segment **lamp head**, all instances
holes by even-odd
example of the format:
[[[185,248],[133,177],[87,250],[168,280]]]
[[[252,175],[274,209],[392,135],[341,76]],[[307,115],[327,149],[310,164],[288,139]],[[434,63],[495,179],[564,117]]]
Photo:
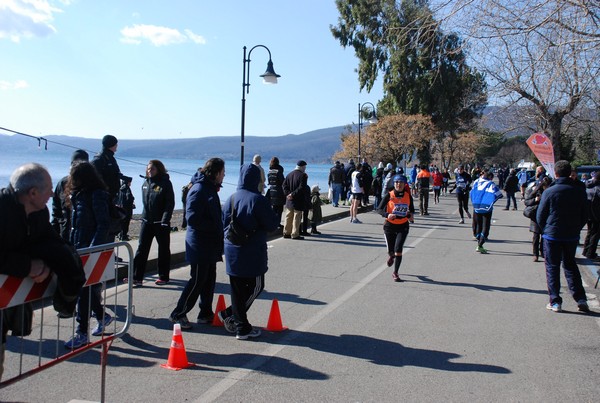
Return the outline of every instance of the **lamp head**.
[[[277,84],[278,80],[277,80],[280,75],[276,74],[273,67],[273,63],[271,59],[269,59],[265,73],[259,76],[263,78],[263,82],[267,84]]]

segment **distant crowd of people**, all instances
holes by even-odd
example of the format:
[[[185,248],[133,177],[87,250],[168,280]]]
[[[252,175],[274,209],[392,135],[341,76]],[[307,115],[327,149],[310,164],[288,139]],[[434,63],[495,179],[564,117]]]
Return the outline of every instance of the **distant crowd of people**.
[[[351,158],[345,166],[337,160],[330,170],[328,180],[329,198],[333,206],[350,205],[350,224],[362,224],[357,215],[360,207],[369,204],[372,195],[377,212],[384,218],[383,231],[387,249],[387,266],[392,268],[392,281],[402,282],[399,274],[404,246],[417,210],[414,198],[418,198],[418,215],[428,217],[430,192],[436,205],[441,196],[456,192],[460,225],[470,218],[478,253],[488,254],[485,244],[489,236],[494,205],[502,196],[507,198],[505,210],[517,210],[516,194],[520,193],[525,207],[523,212],[530,220],[533,261],[545,260],[549,299],[548,310],[561,312],[560,267],[563,263],[568,285],[580,311],[589,312],[575,255],[581,229],[587,224],[588,229],[583,251],[587,258],[596,259],[600,225],[600,171],[584,183],[576,178],[568,161],[557,161],[552,180],[541,165],[530,178],[525,171],[497,169],[498,183],[494,182],[494,172],[475,166],[470,173],[460,164],[453,172],[426,165],[414,165],[406,175],[402,168],[381,162],[373,169],[364,158],[356,165]],[[108,134],[102,140],[102,150],[90,162],[87,152],[79,149],[72,154],[70,173],[60,180],[53,191],[51,177],[43,166],[33,163],[18,167],[11,177],[9,186],[0,191],[0,273],[43,281],[53,272],[59,277],[54,306],[62,318],[76,315],[77,328],[73,337],[63,344],[73,350],[89,343],[89,334],[100,337],[115,317],[102,304],[101,283],[82,288],[85,279],[80,259],[74,250],[130,239],[128,232],[135,201],[131,192],[132,178],[123,175],[114,156],[118,147],[118,138]],[[224,258],[231,288],[231,305],[217,314],[227,330],[241,340],[260,336],[260,330],[249,324],[247,312],[263,290],[267,269],[267,234],[280,230],[284,239],[301,240],[306,236],[322,234],[317,228],[322,219],[322,195],[319,186],[308,187],[307,162],[301,159],[287,176],[277,157],[271,158],[267,172],[261,167],[261,155],[254,155],[253,162],[240,167],[236,191],[222,204],[218,194],[225,176],[225,161],[211,157],[192,177],[189,184],[182,189],[184,212],[182,227],[186,229],[185,251],[191,275],[168,319],[185,330],[193,327],[187,316],[198,302],[197,324],[213,323],[214,318],[213,303],[217,263]],[[170,243],[171,223],[175,202],[175,193],[166,167],[160,160],[152,159],[147,164],[141,188],[143,209],[138,244],[133,263],[133,278],[123,279],[136,287],[143,287],[150,248],[155,238],[158,245],[158,286],[169,284],[171,260]],[[3,313],[1,362],[10,324]],[[51,196],[52,200],[52,221],[45,205]],[[92,330],[89,322],[92,316],[97,321]]]

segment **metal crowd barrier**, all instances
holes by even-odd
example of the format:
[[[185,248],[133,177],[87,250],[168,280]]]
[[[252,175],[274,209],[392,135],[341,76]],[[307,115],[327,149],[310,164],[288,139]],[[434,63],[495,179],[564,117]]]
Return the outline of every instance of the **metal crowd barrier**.
[[[133,278],[133,250],[128,242],[117,242],[78,250],[83,263],[86,276],[85,286],[101,283],[103,287],[102,298],[104,309],[112,309],[114,320],[95,341],[88,328],[89,344],[73,350],[65,348],[64,342],[74,336],[77,325],[76,317],[63,319],[58,317],[52,307],[52,296],[56,287],[56,279],[54,275],[42,283],[36,284],[29,278],[17,278],[0,274],[0,315],[5,309],[33,302],[34,310],[32,333],[28,336],[12,336],[8,333],[6,347],[3,379],[0,383],[0,389],[17,382],[99,346],[101,347],[101,401],[105,402],[106,369],[108,350],[114,340],[126,334],[132,320],[132,300],[133,294],[131,281],[127,284],[126,302],[118,301],[119,294],[116,287],[119,283],[119,269],[126,265],[129,279]],[[122,259],[118,252],[125,247],[128,259]],[[0,334],[4,331],[0,322]],[[117,315],[117,311],[122,313],[125,306],[124,314]],[[96,322],[91,317],[89,323]]]

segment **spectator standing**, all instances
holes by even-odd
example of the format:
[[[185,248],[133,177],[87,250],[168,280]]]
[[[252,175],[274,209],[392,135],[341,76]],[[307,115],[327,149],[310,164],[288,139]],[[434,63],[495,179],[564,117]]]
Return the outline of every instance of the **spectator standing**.
[[[369,197],[371,193],[371,184],[373,179],[373,175],[372,168],[368,163],[366,158],[363,158],[362,161],[363,188],[364,191],[363,196],[362,205],[366,207],[369,203]]]
[[[118,141],[116,137],[111,135],[105,135],[102,140],[102,151],[93,158],[92,165],[95,167],[103,181],[108,188],[111,203],[115,203],[120,187],[120,180],[123,180],[127,178],[121,173],[117,162],[114,156],[118,148]]]
[[[378,208],[379,213],[386,219],[383,228],[388,252],[387,267],[394,266],[392,277],[393,281],[398,282],[402,282],[398,272],[402,261],[403,247],[409,232],[409,222],[414,223],[414,204],[410,189],[407,185],[407,178],[403,175],[397,175],[393,177],[394,189],[384,196]]]
[[[269,169],[267,177],[269,188],[266,195],[270,202],[272,208],[278,218],[278,228],[283,229],[281,222],[283,210],[285,203],[285,197],[282,186],[285,179],[284,174],[284,168],[281,166],[277,157],[273,157],[270,161]]]
[[[582,283],[581,275],[575,260],[575,256],[581,230],[587,220],[587,199],[584,188],[579,186],[569,177],[572,170],[571,165],[566,161],[562,160],[555,163],[555,183],[543,192],[536,216],[537,222],[542,232],[544,254],[549,300],[546,308],[555,312],[562,312],[562,299],[560,295],[560,267],[562,262],[569,289],[581,312],[589,312],[586,295]]]
[[[106,186],[93,166],[89,162],[79,161],[72,166],[65,190],[70,196],[67,201],[71,208],[72,214],[71,220],[72,228],[70,235],[70,240],[74,247],[78,249],[105,244],[113,241],[109,235],[110,220],[109,209],[110,202]],[[90,309],[98,322],[92,333],[94,337],[102,334],[107,326],[113,321],[113,317],[105,311],[101,301],[102,283],[97,283],[86,287],[81,290],[77,304],[77,319],[78,325],[75,333],[72,338],[64,343],[65,348],[76,349],[89,343],[89,327]]]
[[[311,200],[310,205],[309,218],[311,225],[311,234],[316,235],[322,234],[317,229],[318,224],[322,222],[322,210],[321,206],[322,204],[320,193],[320,188],[317,184],[311,188]]]
[[[385,195],[389,193],[394,187],[393,178],[396,174],[394,171],[393,164],[389,163],[385,166],[384,170],[382,183],[381,198],[385,197]]]
[[[119,240],[124,241],[129,241],[130,239],[128,234],[131,218],[132,220],[133,211],[135,208],[135,198],[132,193],[131,188],[132,178],[127,177],[127,178],[123,180],[118,196],[116,205],[122,207],[125,212],[125,216],[121,224],[121,231],[119,234]]]
[[[352,180],[352,175],[356,168],[355,161],[354,163],[353,159],[349,159],[348,164],[344,171],[345,180],[344,193],[345,193],[349,203],[351,205],[351,196],[352,190],[351,192]]]
[[[219,316],[228,332],[235,333],[238,340],[244,340],[260,336],[261,331],[250,324],[247,317],[248,310],[264,288],[265,274],[268,270],[267,261],[267,234],[277,228],[277,217],[270,207],[268,200],[257,191],[260,178],[260,173],[256,166],[248,164],[241,167],[237,190],[225,204],[225,206],[235,205],[235,222],[248,232],[252,234],[245,244],[241,245],[232,244],[226,237],[224,246],[226,269],[231,284],[231,306],[219,312]],[[226,232],[230,230],[232,208],[226,208],[223,213],[223,226]]]
[[[372,186],[371,186],[374,197],[375,198],[374,203],[376,209],[382,198],[381,194],[383,190],[384,170],[384,166],[377,168],[374,178],[372,182]]]
[[[502,192],[493,181],[494,173],[483,171],[479,171],[480,177],[473,182],[472,188],[470,195],[473,208],[475,225],[475,235],[478,241],[478,245],[476,251],[483,254],[487,254],[487,250],[483,246],[489,235],[491,224],[491,219],[493,211],[493,206],[497,200],[503,197]]]
[[[333,195],[332,204],[334,207],[338,207],[340,196],[343,190],[345,179],[345,174],[343,170],[339,161],[336,161],[334,165],[330,170],[328,180],[328,184],[332,191]]]
[[[67,175],[60,180],[56,185],[52,199],[52,226],[61,236],[64,240],[69,241],[70,239],[71,223],[71,213],[70,204],[67,205],[67,194],[65,193],[65,189],[69,176]],[[75,151],[74,151],[71,157],[71,166],[72,166],[79,161],[89,162],[89,154],[85,151],[80,149]]]
[[[510,210],[511,199],[514,205],[513,210],[517,210],[517,207],[515,195],[518,190],[519,192],[519,180],[516,175],[516,170],[511,169],[508,176],[505,181],[504,190],[506,192],[507,202],[506,206],[504,210]]]
[[[259,168],[260,172],[260,180],[258,186],[258,190],[260,194],[264,194],[264,191],[266,179],[265,172],[261,165],[262,158],[261,155],[256,154],[253,158],[253,164]]]
[[[500,167],[497,169],[498,185],[502,190],[504,188],[504,184],[506,176],[505,173],[504,169],[501,167]]]
[[[146,170],[146,177],[142,187],[142,199],[143,203],[142,222],[140,231],[138,247],[134,259],[134,286],[142,286],[151,245],[154,237],[158,245],[158,272],[159,278],[155,281],[155,285],[167,285],[170,280],[170,264],[171,260],[170,245],[170,237],[171,227],[170,222],[175,204],[173,187],[164,164],[159,160],[149,160]]]
[[[179,323],[184,330],[190,330],[192,326],[187,317],[187,313],[191,311],[200,296],[200,311],[196,322],[204,324],[211,323],[214,317],[212,307],[216,277],[216,265],[218,261],[222,261],[223,249],[223,226],[221,205],[218,192],[225,176],[225,162],[219,158],[211,158],[205,164],[191,179],[192,185],[188,194],[186,212],[188,223],[186,235],[186,258],[190,265],[190,278],[183,289],[177,305],[170,315],[169,320],[174,323]],[[258,180],[254,189],[258,192]]]
[[[182,189],[182,194],[181,198],[183,211],[182,214],[182,223],[181,225],[182,229],[186,229],[187,227],[186,207],[187,203],[187,196],[191,187],[192,187],[193,183],[189,181],[189,183],[183,186]]]
[[[302,213],[302,225],[300,235],[304,236],[308,236],[312,235],[308,232],[309,218],[309,214],[311,207],[311,189],[308,184],[308,175],[303,176],[303,183],[304,191],[303,193],[305,198],[304,205],[304,209]]]
[[[532,240],[533,261],[538,262],[541,255],[543,258],[543,245],[541,242],[541,230],[536,221],[536,214],[542,194],[551,184],[551,179],[548,177],[544,177],[541,181],[526,189],[524,203],[527,209],[529,208],[532,212],[530,218],[530,222],[529,231],[533,233]]]
[[[417,184],[416,184],[418,172],[419,171],[418,166],[419,165],[415,164],[414,165],[410,172],[409,184],[411,185],[412,193],[413,197],[418,195],[417,194]]]
[[[359,163],[355,170],[351,173],[351,188],[352,198],[350,210],[350,222],[357,224],[363,223],[357,218],[358,210],[363,199],[364,189],[364,184],[362,170],[362,165]]]
[[[589,208],[589,211],[587,225],[587,231],[582,254],[586,257],[592,259],[598,258],[597,247],[600,236],[600,171],[596,171],[592,176],[592,179],[588,180],[586,184],[587,189],[586,190]]]
[[[29,163],[19,167],[11,174],[9,187],[0,189],[0,260],[0,274],[23,278],[30,277],[35,283],[41,283],[53,272],[57,275],[58,283],[53,299],[54,309],[63,317],[71,317],[75,309],[78,294],[85,281],[85,276],[79,256],[53,228],[50,222],[50,215],[46,205],[53,193],[52,180],[47,170],[41,164]],[[2,338],[0,348],[0,380],[2,376],[7,334],[13,324],[4,320],[4,315],[0,315],[0,329],[2,329]]]
[[[305,239],[300,234],[302,218],[302,214],[306,206],[306,198],[304,185],[305,179],[306,161],[300,160],[296,163],[296,168],[286,176],[282,186],[286,200],[286,216],[285,225],[283,231],[283,237],[298,240]]]

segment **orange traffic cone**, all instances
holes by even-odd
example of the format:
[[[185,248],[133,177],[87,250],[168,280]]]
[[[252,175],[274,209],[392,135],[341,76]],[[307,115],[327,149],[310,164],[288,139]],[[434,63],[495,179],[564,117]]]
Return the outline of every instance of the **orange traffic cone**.
[[[278,332],[289,329],[283,326],[282,323],[279,307],[277,299],[273,299],[270,313],[268,323],[266,329],[268,331],[274,332]]]
[[[195,364],[188,362],[184,344],[180,324],[174,324],[173,335],[167,364],[161,364],[161,367],[173,370],[179,370],[190,367],[195,365]]]
[[[222,321],[220,319],[218,315],[219,312],[225,310],[226,308],[225,300],[223,294],[219,295],[217,303],[213,320],[212,325],[213,326],[222,326],[224,325]]]

